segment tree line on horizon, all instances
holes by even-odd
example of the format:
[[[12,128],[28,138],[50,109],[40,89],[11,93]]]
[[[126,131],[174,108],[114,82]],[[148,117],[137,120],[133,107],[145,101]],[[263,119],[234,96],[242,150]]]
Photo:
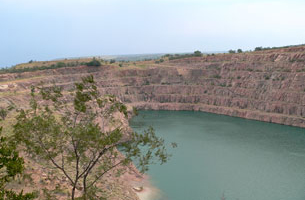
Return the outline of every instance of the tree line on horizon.
[[[77,62],[79,61],[64,63],[66,62],[57,62],[56,64],[39,66],[28,67],[20,68],[13,67],[5,68],[0,69],[0,74],[11,73],[16,73],[31,72],[35,71],[51,69],[55,69],[69,67],[75,67],[82,66],[82,65],[98,67],[102,65],[100,61],[95,58],[94,57],[91,61],[87,62]],[[33,63],[34,61],[30,60],[29,63]]]
[[[100,62],[100,60],[93,58],[91,61],[87,62],[77,62],[79,61],[64,63],[66,62],[57,62],[56,64],[30,67],[18,68],[14,67],[16,66],[11,67],[1,68],[0,70],[0,74],[11,73],[16,73],[31,72],[35,71],[51,69],[55,69],[67,67],[75,67],[84,65],[89,66],[93,66],[97,67],[102,65],[101,61],[107,62],[109,62],[107,61],[101,60]],[[148,61],[157,60],[155,61],[158,65],[158,63],[161,63],[165,60],[162,58],[168,58],[168,60],[183,59],[183,58],[196,57],[200,57],[204,54],[200,51],[198,50],[193,53],[173,54],[166,54],[162,56],[159,60],[156,58],[154,59],[150,58],[146,58],[142,60],[144,61]],[[255,47],[253,51],[259,51],[275,49],[280,49],[285,48],[296,47],[305,45],[305,44],[300,44],[298,45],[290,45],[279,47],[266,47],[258,46],[260,47]],[[227,52],[231,54],[238,53],[242,53],[245,52],[241,49],[234,50],[232,49]],[[116,59],[111,59],[110,61],[109,59],[110,64],[116,63]],[[130,62],[127,60],[120,60],[120,62]],[[36,61],[30,60],[29,63],[33,63]],[[247,52],[251,52],[251,50],[249,51],[244,51]],[[215,55],[214,53],[210,55]],[[206,54],[209,55],[211,54]]]

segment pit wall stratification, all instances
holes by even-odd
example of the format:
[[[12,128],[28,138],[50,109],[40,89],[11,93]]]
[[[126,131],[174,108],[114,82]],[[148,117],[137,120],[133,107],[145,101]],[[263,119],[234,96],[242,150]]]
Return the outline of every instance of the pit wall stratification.
[[[140,109],[169,110],[195,110],[251,119],[294,126],[305,127],[305,46],[239,54],[220,54],[208,56],[167,61],[160,64],[148,63],[146,67],[126,67],[104,66],[97,68],[83,66],[79,67],[14,74],[0,75],[0,85],[6,85],[3,90],[18,94],[24,90],[28,90],[32,84],[36,84],[43,80],[46,84],[50,84],[55,80],[58,85],[62,85],[67,90],[71,88],[74,82],[79,80],[83,76],[90,74],[94,75],[100,90],[104,94],[114,94],[127,104],[134,105]],[[17,97],[7,95],[5,98],[18,101]]]

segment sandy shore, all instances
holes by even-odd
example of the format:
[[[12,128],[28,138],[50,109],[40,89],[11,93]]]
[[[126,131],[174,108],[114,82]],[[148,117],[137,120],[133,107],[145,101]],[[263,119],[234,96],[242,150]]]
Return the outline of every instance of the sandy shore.
[[[131,182],[131,186],[132,186],[135,193],[136,193],[140,200],[158,200],[160,196],[161,193],[159,189],[152,185],[152,184],[148,175],[144,175],[141,179],[135,180]]]
[[[158,200],[160,196],[160,190],[150,184],[143,186],[143,190],[138,192],[137,190],[136,193],[140,199],[141,200]]]
[[[136,193],[141,200],[157,200],[158,195],[158,191],[154,188],[148,187],[143,187],[143,190],[140,192],[136,192]]]

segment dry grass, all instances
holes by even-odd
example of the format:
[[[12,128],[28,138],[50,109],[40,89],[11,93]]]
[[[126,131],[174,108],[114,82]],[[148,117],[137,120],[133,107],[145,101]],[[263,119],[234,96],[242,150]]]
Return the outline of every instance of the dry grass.
[[[92,57],[87,57],[89,58],[70,59],[55,60],[51,61],[34,61],[30,63],[25,63],[19,64],[15,66],[16,69],[29,68],[44,66],[50,66],[54,64],[55,65],[59,62],[61,62],[67,64],[72,62],[76,62],[80,63],[84,62],[88,62],[92,60]]]

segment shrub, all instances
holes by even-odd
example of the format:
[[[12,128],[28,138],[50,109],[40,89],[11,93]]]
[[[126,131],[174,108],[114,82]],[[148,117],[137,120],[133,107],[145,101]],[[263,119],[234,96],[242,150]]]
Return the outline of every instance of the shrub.
[[[212,78],[220,79],[222,77],[219,75],[213,75]]]
[[[254,51],[262,51],[263,49],[263,47],[256,47]]]
[[[238,49],[237,51],[238,53],[242,53],[243,52],[242,49]]]
[[[62,62],[57,62],[56,64],[56,68],[59,68],[66,67],[66,64]]]
[[[221,83],[220,86],[222,87],[226,87],[226,84],[225,83]]]
[[[136,116],[138,116],[139,113],[137,108],[133,107],[133,114]]]
[[[110,62],[110,64],[112,64],[116,62],[114,59],[111,59]]]
[[[96,67],[101,66],[101,62],[97,60],[94,58],[93,57],[92,61],[91,61],[85,64],[88,66],[95,66]]]
[[[6,188],[15,177],[22,175],[24,168],[24,161],[22,157],[19,157],[19,153],[18,153],[15,141],[8,138],[3,135],[6,135],[2,133],[2,127],[0,127],[0,200],[31,200],[36,198],[35,194],[31,193],[23,194],[23,190],[19,193]],[[7,112],[12,109],[8,107],[8,109],[0,108],[1,113],[3,114],[0,119],[0,121],[4,121],[7,114]]]
[[[194,56],[197,57],[201,57],[202,55],[201,51],[198,50],[194,52]]]
[[[180,59],[186,58],[197,57],[201,57],[203,54],[199,51],[198,50],[193,53],[189,54],[167,54],[162,57],[168,57],[169,60]]]

